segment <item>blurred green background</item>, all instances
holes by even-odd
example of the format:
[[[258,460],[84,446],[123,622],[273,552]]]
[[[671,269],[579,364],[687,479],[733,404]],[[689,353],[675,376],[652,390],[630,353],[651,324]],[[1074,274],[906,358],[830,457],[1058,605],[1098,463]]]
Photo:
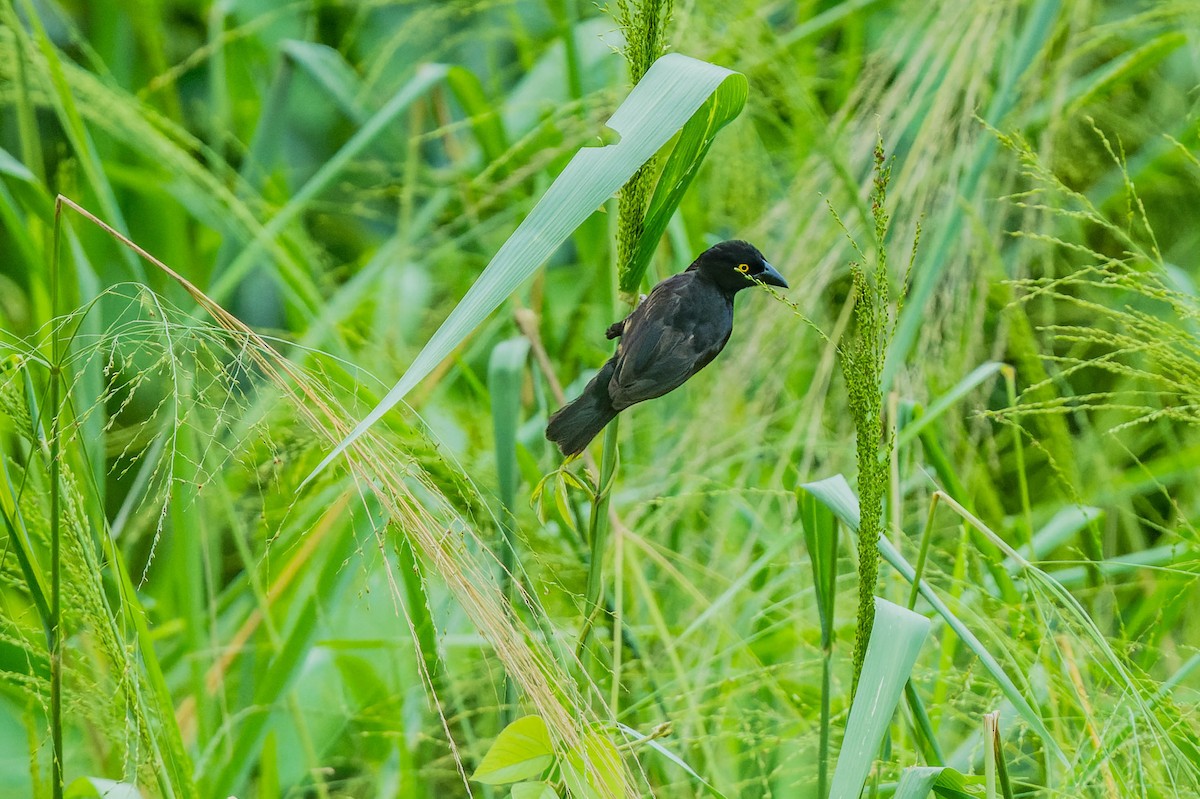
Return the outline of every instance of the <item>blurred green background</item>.
[[[744,73],[750,87],[744,111],[718,135],[651,262],[644,290],[723,238],[750,239],[787,278],[802,318],[761,292],[743,292],[729,349],[685,388],[622,416],[611,595],[626,633],[603,630],[581,689],[567,680],[588,568],[578,536],[588,493],[554,480],[561,458],[542,437],[556,378],[571,397],[612,351],[602,332],[627,312],[616,290],[617,202],[603,205],[527,283],[381,424],[370,446],[379,475],[333,469],[300,493],[296,489],[341,432],[380,400],[579,147],[593,145],[630,87],[619,12],[648,5],[554,0],[0,1],[0,426],[6,542],[0,554],[0,793],[50,796],[49,665],[34,573],[48,568],[52,520],[45,438],[51,330],[68,338],[64,576],[66,775],[136,783],[142,797],[457,797],[503,722],[532,708],[504,683],[517,663],[480,615],[504,595],[470,596],[470,585],[499,586],[509,526],[518,644],[560,656],[543,670],[571,718],[615,721],[644,733],[670,721],[661,744],[726,796],[814,796],[821,658],[812,574],[796,507],[799,484],[855,470],[853,435],[836,354],[852,302],[849,261],[887,249],[898,296],[919,224],[922,233],[888,359],[885,405],[896,428],[886,534],[913,563],[936,489],[945,492],[1038,566],[1036,574],[1004,558],[944,503],[932,517],[926,578],[1013,679],[1070,759],[1052,759],[972,653],[938,617],[913,675],[946,765],[982,772],[982,713],[998,709],[1017,796],[1177,797],[1200,793],[1197,735],[1197,592],[1200,359],[1196,208],[1200,208],[1200,3],[1186,2],[674,0],[664,32],[667,49]],[[279,378],[257,357],[264,343],[216,326],[173,279],[67,210],[57,306],[51,289],[55,195],[62,193],[116,228],[254,329],[299,371]],[[641,745],[626,754],[631,795],[706,796],[710,788],[660,751]],[[841,548],[835,663],[834,729],[845,725],[854,606],[854,546]],[[875,790],[890,796],[900,768],[934,758],[907,710],[898,715]],[[892,161],[887,240],[877,242],[869,202],[873,147],[880,136]],[[549,358],[520,357],[503,384],[488,367],[499,343],[531,336]],[[885,565],[879,594],[903,603],[909,586]]]

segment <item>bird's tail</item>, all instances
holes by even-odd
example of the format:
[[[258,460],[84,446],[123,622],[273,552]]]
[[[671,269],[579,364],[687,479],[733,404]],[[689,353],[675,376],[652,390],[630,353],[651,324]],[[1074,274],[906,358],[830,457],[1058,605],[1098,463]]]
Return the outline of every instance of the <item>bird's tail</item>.
[[[618,410],[613,407],[607,387],[615,370],[615,358],[608,361],[587,385],[579,397],[562,407],[550,417],[546,430],[546,437],[557,445],[565,456],[575,455],[583,451],[591,440],[617,415]]]

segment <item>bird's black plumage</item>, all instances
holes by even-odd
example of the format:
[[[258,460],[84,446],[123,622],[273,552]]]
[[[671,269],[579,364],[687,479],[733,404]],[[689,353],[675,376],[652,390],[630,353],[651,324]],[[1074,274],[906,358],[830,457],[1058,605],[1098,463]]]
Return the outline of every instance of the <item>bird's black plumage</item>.
[[[663,395],[676,388],[714,359],[729,339],[733,322],[733,297],[739,291],[759,282],[786,288],[787,283],[754,246],[741,240],[723,242],[703,252],[685,271],[661,281],[627,318],[610,326],[606,334],[609,339],[621,337],[615,355],[604,364],[579,397],[552,415],[546,429],[547,438],[556,443],[565,456],[579,453],[622,410],[634,404]]]

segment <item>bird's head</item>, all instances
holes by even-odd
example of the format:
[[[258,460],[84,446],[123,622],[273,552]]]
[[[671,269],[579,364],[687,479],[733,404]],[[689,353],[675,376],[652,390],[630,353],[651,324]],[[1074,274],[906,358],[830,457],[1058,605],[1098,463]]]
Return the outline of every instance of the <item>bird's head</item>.
[[[742,240],[730,240],[718,244],[703,252],[688,269],[700,271],[704,276],[723,289],[733,292],[761,283],[788,289],[787,281],[780,275],[754,246]]]

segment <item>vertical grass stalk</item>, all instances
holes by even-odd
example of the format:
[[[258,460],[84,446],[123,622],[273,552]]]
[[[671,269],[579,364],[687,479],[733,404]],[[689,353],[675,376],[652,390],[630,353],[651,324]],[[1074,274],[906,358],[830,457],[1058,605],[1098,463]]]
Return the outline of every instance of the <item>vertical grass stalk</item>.
[[[61,361],[62,351],[61,328],[57,322],[51,322],[51,348],[48,407],[51,414],[51,425],[49,447],[50,458],[51,614],[47,632],[50,661],[50,720],[52,743],[52,799],[62,799],[64,790],[64,757],[62,715],[62,686],[63,658],[61,549],[62,531],[61,460]],[[56,202],[51,256],[50,287],[52,316],[55,320],[61,315],[59,289],[60,285],[60,250],[62,215],[61,203]]]
[[[603,559],[607,546],[610,530],[608,518],[612,485],[618,457],[617,441],[619,426],[617,416],[605,428],[599,480],[592,505],[589,528],[590,563],[585,598],[585,608],[586,616],[580,635],[577,654],[581,654],[593,625],[603,606]]]
[[[617,458],[618,419],[614,417],[605,430],[597,493],[592,508],[589,529],[591,556],[586,594],[586,617],[581,631],[578,648],[581,653],[596,617],[600,612],[603,593],[602,565],[609,534],[608,511]],[[665,30],[674,0],[617,0],[616,18],[622,29],[626,43],[624,52],[629,65],[631,86],[636,86],[663,51]],[[622,279],[631,267],[643,236],[646,210],[656,171],[656,159],[652,158],[644,164],[622,188],[618,197],[617,286],[622,285]],[[631,307],[636,303],[636,295],[622,293],[622,300]]]
[[[874,178],[871,196],[871,207],[875,225],[875,265],[873,275],[868,275],[864,265],[866,258],[850,263],[855,299],[853,315],[855,329],[850,341],[840,347],[842,371],[847,385],[849,409],[856,431],[859,500],[861,512],[858,543],[859,595],[852,690],[856,690],[873,625],[879,562],[878,538],[882,530],[883,508],[888,489],[888,463],[893,440],[885,431],[882,414],[883,407],[882,384],[886,354],[893,329],[885,242],[889,219],[885,206],[890,167],[885,158],[882,139],[878,139],[874,153]]]

